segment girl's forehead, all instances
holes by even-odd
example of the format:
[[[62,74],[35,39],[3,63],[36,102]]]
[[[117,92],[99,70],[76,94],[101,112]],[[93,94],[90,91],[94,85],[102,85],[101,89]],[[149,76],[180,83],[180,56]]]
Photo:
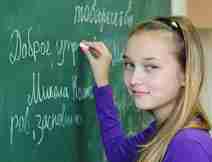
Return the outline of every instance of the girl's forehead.
[[[126,51],[133,50],[148,50],[153,52],[154,51],[167,51],[168,53],[174,50],[176,47],[174,39],[171,33],[169,32],[151,31],[147,31],[149,32],[142,32],[135,34],[129,38],[126,48]]]
[[[162,61],[162,60],[166,61],[170,59],[174,56],[173,53],[175,53],[175,49],[176,47],[173,41],[173,38],[171,37],[169,32],[148,32],[150,31],[147,32],[133,35],[129,40],[125,51],[125,56],[126,54],[127,58],[135,60],[148,60],[145,58],[156,58],[153,60],[158,60]]]
[[[174,34],[172,32],[161,30],[154,30],[150,31],[139,31],[134,34],[129,38],[128,42],[133,41],[140,41],[144,42],[143,41],[147,42],[158,41],[158,43],[161,42],[163,43],[164,41],[166,42],[174,39]]]

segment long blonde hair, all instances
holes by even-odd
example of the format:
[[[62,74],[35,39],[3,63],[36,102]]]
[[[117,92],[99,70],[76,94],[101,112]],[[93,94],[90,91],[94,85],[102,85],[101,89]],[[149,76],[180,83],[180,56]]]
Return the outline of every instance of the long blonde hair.
[[[195,28],[192,24],[187,18],[179,16],[171,17],[160,17],[165,21],[160,21],[160,18],[156,18],[152,20],[144,22],[139,24],[130,32],[129,37],[142,31],[160,30],[166,32],[172,32],[174,37],[176,41],[176,58],[183,69],[185,74],[185,86],[181,89],[176,107],[173,111],[171,117],[166,120],[162,125],[158,126],[157,132],[149,142],[141,146],[141,155],[138,162],[161,162],[166,152],[168,145],[177,132],[179,130],[186,126],[187,123],[197,114],[201,115],[209,130],[212,126],[210,122],[208,115],[204,109],[200,101],[200,94],[203,84],[205,77],[205,72],[203,50],[199,36]],[[165,22],[173,23],[174,24],[163,23]],[[175,26],[175,29],[171,28]]]

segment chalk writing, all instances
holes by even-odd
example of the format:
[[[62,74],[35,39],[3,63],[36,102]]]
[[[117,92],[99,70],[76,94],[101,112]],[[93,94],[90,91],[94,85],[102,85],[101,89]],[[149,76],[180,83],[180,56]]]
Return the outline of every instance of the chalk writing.
[[[92,91],[92,87],[93,85],[86,87],[81,87],[77,84],[78,82],[79,76],[75,75],[74,75],[72,77],[72,101],[80,101],[84,99],[91,99],[93,98]]]
[[[65,58],[65,53],[68,53],[70,50],[71,48],[72,54],[72,66],[75,67],[76,65],[76,51],[77,51],[79,47],[79,43],[68,40],[60,40],[56,41],[56,46],[57,56],[59,56],[59,58],[57,64],[58,66],[62,66],[64,64]]]
[[[51,132],[58,128],[64,128],[72,126],[79,126],[83,121],[83,119],[81,115],[76,113],[72,113],[68,112],[65,104],[63,104],[62,107],[61,112],[55,113],[48,113],[37,114],[31,115],[31,109],[28,108],[30,107],[26,107],[24,114],[16,114],[11,115],[10,120],[10,145],[14,144],[14,139],[17,134],[22,134],[27,136],[31,135],[32,139],[35,143],[39,145],[44,141],[45,137],[45,132]],[[31,123],[35,123],[34,125]]]
[[[27,36],[24,35],[25,32],[22,32],[17,29],[14,29],[10,37],[10,45],[9,50],[10,48],[9,57],[9,62],[13,65],[25,60],[31,59],[33,63],[35,63],[39,64],[39,60],[45,57],[47,57],[49,61],[49,65],[51,69],[54,69],[54,65],[59,66],[59,67],[64,65],[66,58],[65,58],[67,54],[72,56],[69,56],[71,61],[68,62],[72,68],[77,68],[78,56],[79,42],[71,40],[57,40],[54,42],[49,41],[51,40],[41,40],[43,41],[33,40],[33,42],[31,36],[32,28],[33,27],[31,27],[27,29]],[[112,52],[113,58],[112,65],[115,65],[120,62],[122,57],[121,56],[123,52],[122,45],[122,40],[116,41],[118,40],[101,40],[104,42],[110,47]],[[26,37],[28,37],[27,38],[26,42],[22,39]],[[95,36],[94,39],[96,39]],[[15,43],[15,48],[14,46]]]
[[[30,39],[30,34],[32,30],[32,27],[30,27],[27,31],[27,42],[23,42],[21,32],[18,30],[17,29],[13,30],[13,31],[10,37],[10,42],[12,42],[14,41],[16,46],[15,47],[9,54],[9,60],[11,64],[15,64],[17,62],[28,58],[32,58],[35,63],[37,60],[38,55],[43,56],[49,56],[53,53],[50,52],[50,42],[49,40],[43,41],[36,41],[38,40],[32,41]]]
[[[45,57],[49,59],[50,68],[54,69],[53,68],[55,63],[58,66],[63,66],[65,61],[65,55],[68,54],[72,55],[71,57],[73,62],[69,62],[72,67],[76,66],[77,59],[77,55],[76,51],[77,51],[79,47],[79,43],[75,41],[67,40],[56,40],[55,42],[48,40],[44,40],[40,41],[36,40],[32,40],[31,35],[32,31],[32,27],[28,28],[28,29],[21,31],[17,29],[13,30],[10,36],[9,57],[9,62],[13,65],[25,60],[32,60],[33,63],[37,63],[38,64],[41,59]],[[23,39],[27,37],[27,40]]]
[[[116,12],[112,11],[107,11],[106,8],[101,8],[103,9],[97,8],[96,0],[94,0],[93,4],[89,6],[90,5],[79,5],[75,6],[74,13],[74,24],[80,24],[85,23],[96,24],[100,25],[100,31],[102,32],[105,24],[115,26],[113,27],[119,28],[124,26],[131,27],[133,24],[134,20],[134,16],[131,14],[132,4],[131,0],[129,1],[128,8],[126,11],[120,11]]]
[[[15,132],[16,131],[20,133],[26,133],[24,134],[29,135],[30,133],[30,128],[29,117],[28,119],[29,115],[29,107],[26,107],[26,111],[25,111],[24,115],[20,115],[14,114],[16,115],[11,116],[10,121],[10,144],[13,144],[13,139]]]
[[[68,99],[69,97],[69,91],[67,86],[47,85],[49,86],[41,85],[40,82],[40,74],[38,71],[37,73],[33,72],[32,91],[28,94],[27,95],[27,102],[30,107],[32,104],[36,104],[44,102],[46,100],[54,99],[55,100],[59,98],[64,98]]]
[[[116,65],[120,65],[121,61],[123,61],[122,58],[124,51],[124,40],[103,40],[103,42],[105,42],[107,44],[111,51],[112,55],[112,66]]]

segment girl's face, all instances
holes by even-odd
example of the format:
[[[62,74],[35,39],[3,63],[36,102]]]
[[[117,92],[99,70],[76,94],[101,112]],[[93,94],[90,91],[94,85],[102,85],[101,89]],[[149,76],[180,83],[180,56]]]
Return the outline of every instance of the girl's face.
[[[174,41],[171,33],[167,32],[155,31],[143,31],[133,35],[128,41],[126,52],[124,55],[124,81],[130,95],[132,95],[134,99],[136,105],[139,109],[148,110],[155,110],[159,108],[165,107],[175,102],[177,97],[179,93],[180,88],[184,85],[184,74],[180,67],[180,65],[177,61],[175,54],[175,50]]]

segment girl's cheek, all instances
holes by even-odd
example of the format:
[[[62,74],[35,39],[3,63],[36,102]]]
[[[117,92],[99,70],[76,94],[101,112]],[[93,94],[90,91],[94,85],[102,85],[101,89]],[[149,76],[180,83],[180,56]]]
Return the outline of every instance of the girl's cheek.
[[[157,93],[163,93],[164,90],[168,88],[170,84],[173,84],[169,82],[168,83],[167,81],[165,85],[163,81],[161,80],[163,79],[156,79],[158,80],[153,80],[148,82],[148,87],[150,91]]]
[[[131,78],[131,74],[128,72],[124,72],[124,82],[126,86],[127,84],[127,87],[129,87]]]
[[[124,83],[128,88],[129,86],[129,80],[125,75],[124,77]]]

